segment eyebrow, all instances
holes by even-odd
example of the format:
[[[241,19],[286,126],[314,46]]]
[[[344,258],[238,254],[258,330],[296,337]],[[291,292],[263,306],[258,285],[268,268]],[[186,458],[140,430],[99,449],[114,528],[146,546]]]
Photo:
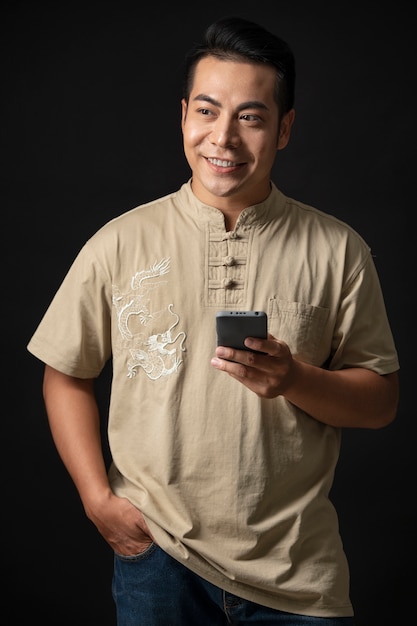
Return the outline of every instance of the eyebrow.
[[[236,109],[239,111],[247,109],[259,109],[268,110],[266,104],[261,101],[255,100],[252,100],[241,103]],[[193,98],[193,101],[201,101],[209,103],[220,108],[222,106],[220,102],[209,96],[205,94],[199,94]]]

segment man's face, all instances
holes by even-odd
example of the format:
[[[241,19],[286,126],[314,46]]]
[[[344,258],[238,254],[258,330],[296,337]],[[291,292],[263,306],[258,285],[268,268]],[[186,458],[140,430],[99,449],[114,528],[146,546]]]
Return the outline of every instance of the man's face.
[[[243,208],[264,200],[270,193],[270,174],[277,150],[287,146],[293,117],[290,113],[282,119],[280,130],[278,109],[274,96],[276,73],[273,67],[241,62],[219,60],[213,57],[205,57],[196,66],[194,82],[188,104],[182,100],[182,126],[185,155],[192,171],[192,187],[195,194],[201,201],[218,208]]]

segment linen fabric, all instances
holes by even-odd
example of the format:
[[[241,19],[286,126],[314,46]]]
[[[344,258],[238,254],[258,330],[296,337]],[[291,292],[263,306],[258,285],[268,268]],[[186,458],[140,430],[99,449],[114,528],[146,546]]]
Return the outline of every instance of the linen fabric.
[[[264,202],[241,211],[234,232],[226,232],[222,212],[197,200],[188,181],[176,192],[133,209],[108,222],[84,244],[29,343],[28,350],[45,363],[69,375],[82,378],[97,378],[108,360],[112,359],[112,383],[107,432],[113,459],[109,474],[114,493],[128,498],[143,513],[157,544],[168,554],[211,583],[242,598],[283,611],[322,617],[352,616],[348,566],[339,532],[337,515],[329,496],[341,443],[341,430],[319,422],[281,397],[265,400],[210,364],[216,346],[215,315],[218,310],[266,310],[269,333],[288,343],[295,357],[312,364],[334,370],[360,366],[385,375],[400,368],[374,261],[367,243],[350,227],[332,216],[285,196],[272,182],[270,195]]]

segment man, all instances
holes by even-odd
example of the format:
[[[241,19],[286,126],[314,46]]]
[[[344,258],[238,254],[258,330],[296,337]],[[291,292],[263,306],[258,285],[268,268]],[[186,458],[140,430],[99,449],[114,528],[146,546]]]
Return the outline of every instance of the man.
[[[205,42],[192,49],[186,60],[182,121],[184,151],[193,176],[177,192],[127,212],[102,227],[81,249],[27,348],[45,363],[44,396],[52,433],[60,455],[77,487],[87,515],[115,552],[113,590],[119,626],[137,625],[308,624],[333,626],[353,624],[348,567],[329,494],[338,457],[342,427],[381,428],[394,420],[398,401],[398,360],[369,246],[349,226],[316,209],[284,196],[270,179],[276,152],[287,146],[294,121],[294,58],[287,44],[259,26],[238,18],[219,20],[207,30]],[[245,351],[216,345],[215,314],[219,310],[265,310],[268,315],[268,339],[247,338]],[[100,421],[93,384],[110,358],[113,374],[108,433],[113,462],[107,474],[100,441]]]

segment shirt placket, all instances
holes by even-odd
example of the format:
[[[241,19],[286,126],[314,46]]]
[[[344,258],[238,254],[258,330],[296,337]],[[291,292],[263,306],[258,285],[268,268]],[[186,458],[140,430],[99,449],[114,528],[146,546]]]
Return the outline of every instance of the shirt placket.
[[[243,306],[246,300],[246,279],[248,254],[250,243],[248,231],[242,229],[242,231],[222,232],[209,229],[207,247],[207,296],[209,305],[226,307]]]

